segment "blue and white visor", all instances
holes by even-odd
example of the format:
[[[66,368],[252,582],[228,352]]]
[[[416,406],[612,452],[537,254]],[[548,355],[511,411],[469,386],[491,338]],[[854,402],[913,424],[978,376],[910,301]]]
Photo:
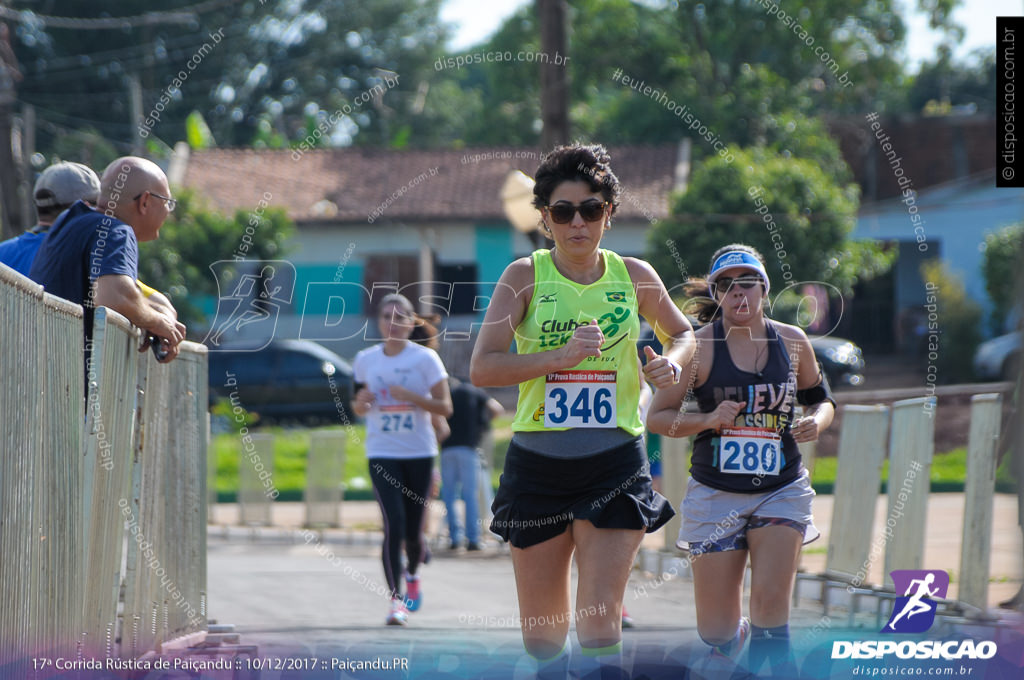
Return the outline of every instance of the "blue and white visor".
[[[740,267],[758,274],[764,281],[766,294],[770,289],[770,282],[764,266],[754,255],[743,251],[729,251],[721,255],[714,261],[707,279],[708,283],[714,283],[722,271],[732,268]]]

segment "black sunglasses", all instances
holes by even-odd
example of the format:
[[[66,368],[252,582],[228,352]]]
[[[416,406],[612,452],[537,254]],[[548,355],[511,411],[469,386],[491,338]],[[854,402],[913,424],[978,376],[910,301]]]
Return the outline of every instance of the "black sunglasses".
[[[753,289],[756,286],[763,285],[763,280],[759,277],[756,276],[752,277],[743,277],[739,278],[725,277],[721,277],[712,285],[716,294],[721,291],[728,291],[734,284],[745,290]]]
[[[576,205],[566,202],[559,202],[553,205],[548,205],[547,209],[552,221],[558,224],[564,224],[570,222],[578,211],[582,219],[586,221],[594,221],[598,220],[603,216],[607,202],[602,202],[595,200],[587,200],[580,204]]]

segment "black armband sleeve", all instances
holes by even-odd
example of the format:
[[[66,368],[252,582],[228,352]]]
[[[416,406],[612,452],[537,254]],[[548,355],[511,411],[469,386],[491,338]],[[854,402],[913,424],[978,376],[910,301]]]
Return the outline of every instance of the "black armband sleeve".
[[[827,400],[831,402],[835,408],[837,406],[826,377],[819,362],[819,382],[814,386],[801,390],[797,390],[797,400],[800,405],[805,406],[809,406],[820,403]]]

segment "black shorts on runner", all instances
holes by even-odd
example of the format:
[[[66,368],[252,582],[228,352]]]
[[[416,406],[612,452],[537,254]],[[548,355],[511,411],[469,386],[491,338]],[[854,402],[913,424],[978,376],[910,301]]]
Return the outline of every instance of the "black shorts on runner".
[[[649,466],[642,438],[638,438],[613,449],[587,457],[568,459],[550,457],[524,449],[513,442],[509,446],[499,487],[492,506],[491,531],[518,548],[527,548],[562,534],[573,520],[589,520],[595,527],[615,529],[644,529],[648,533],[655,531],[676,515],[667,499],[652,490]]]

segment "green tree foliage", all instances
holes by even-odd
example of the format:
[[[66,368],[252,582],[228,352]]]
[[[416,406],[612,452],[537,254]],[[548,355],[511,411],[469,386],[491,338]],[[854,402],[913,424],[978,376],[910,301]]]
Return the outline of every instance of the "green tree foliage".
[[[224,216],[208,209],[193,191],[182,190],[177,192],[178,206],[162,227],[158,240],[139,244],[139,279],[169,296],[172,300],[181,320],[191,331],[204,323],[206,319],[196,303],[200,296],[218,296],[217,282],[209,267],[213,262],[231,259],[238,250],[248,226],[259,236],[251,239],[253,244],[245,254],[249,260],[281,259],[286,253],[287,244],[294,234],[294,226],[282,208],[269,207],[260,214],[238,210],[233,217]]]
[[[992,94],[996,89],[996,67],[994,50],[986,50],[975,54],[972,60],[963,64],[954,62],[945,50],[933,61],[924,63],[905,92],[906,100],[905,109],[915,113],[928,112],[934,109],[936,113],[947,113],[955,106],[971,111],[991,113],[995,111],[995,99]]]
[[[6,5],[38,15],[93,19],[117,17],[138,17],[155,11],[159,21],[149,25],[129,24],[103,29],[84,24],[67,27],[51,26],[27,13],[27,20],[10,24],[14,33],[13,46],[25,76],[18,87],[19,99],[37,107],[39,149],[49,154],[57,140],[85,127],[96,128],[122,155],[131,149],[138,122],[131,117],[130,78],[137,77],[141,87],[143,114],[151,113],[163,95],[161,120],[151,131],[155,138],[166,137],[170,145],[184,137],[184,117],[193,109],[210,110],[211,96],[232,50],[238,50],[248,28],[246,20],[260,7],[258,0],[249,0],[236,6],[221,6],[187,18],[171,16],[171,11],[196,5],[192,0],[171,0],[154,5],[144,0],[105,0],[102,4],[86,0],[45,1],[17,0]],[[180,70],[188,73],[180,89],[170,85]],[[224,28],[222,43],[215,44],[210,34]],[[206,43],[211,47],[195,63],[194,58]],[[196,66],[191,72],[186,64],[192,59]]]
[[[312,128],[347,105],[351,111],[325,126],[336,141],[387,145],[421,105],[420,83],[424,83],[447,35],[438,17],[440,0],[248,0],[211,6],[183,23],[174,19],[173,10],[191,10],[196,0],[168,0],[157,7],[143,0],[108,0],[99,4],[85,0],[17,0],[7,5],[44,15],[85,18],[134,17],[155,12],[160,21],[151,25],[102,30],[52,27],[36,20],[15,25],[13,45],[26,77],[19,86],[19,99],[36,105],[40,124],[39,147],[48,154],[54,140],[84,126],[94,126],[123,153],[130,150],[138,122],[131,120],[129,78],[136,75],[141,83],[143,116],[151,116],[157,105],[161,111],[147,138],[163,140],[164,151],[186,137],[185,120],[195,110],[208,124],[213,138],[223,146],[286,146],[305,138]],[[381,83],[388,74],[400,74],[398,86],[362,102],[359,97]],[[436,115],[422,123],[438,122]]]
[[[196,0],[167,0],[156,9],[142,0],[108,0],[101,5],[85,0],[13,0],[8,6],[37,14],[87,18],[157,16],[157,23],[104,30],[53,27],[35,19],[16,23],[13,45],[26,77],[19,86],[20,98],[37,106],[40,149],[51,154],[53,139],[90,125],[126,153],[136,132],[128,94],[130,77],[140,78],[144,116],[162,108],[148,139],[161,154],[186,136],[185,117],[196,110],[219,145],[271,147],[295,145],[321,126],[316,145],[433,146],[536,143],[540,130],[539,63],[519,56],[541,50],[534,3],[522,7],[485,43],[459,53],[512,55],[515,59],[476,63],[460,68],[437,68],[449,30],[437,17],[441,0],[248,0],[227,4],[200,3],[201,11],[180,22],[171,12],[196,7]],[[779,0],[743,0],[650,2],[634,0],[569,0],[567,71],[574,134],[615,144],[672,141],[691,134],[687,124],[662,104],[611,79],[616,69],[665,93],[734,146],[771,145],[772,118],[812,117],[822,110],[848,112],[908,105],[901,51],[905,32],[896,0]],[[960,34],[949,17],[959,0],[918,0],[916,4],[953,44]],[[935,99],[931,71],[914,81],[925,101]],[[361,97],[397,74],[399,84],[367,99]],[[971,98],[986,92],[973,80],[962,85]],[[939,72],[939,92],[949,78]],[[710,152],[698,145],[697,159]]]
[[[855,185],[839,186],[816,162],[803,158],[788,157],[763,149],[735,150],[733,163],[719,157],[708,160],[695,171],[687,190],[673,207],[673,217],[658,224],[649,235],[648,257],[670,287],[689,277],[698,277],[706,273],[712,253],[725,244],[736,242],[751,244],[766,256],[768,272],[778,292],[793,283],[824,282],[847,294],[856,280],[887,270],[893,257],[872,246],[847,240],[855,222],[858,203]],[[682,273],[673,261],[673,248],[682,258],[688,271]],[[784,277],[788,270],[793,278]]]
[[[856,0],[840,3],[817,0],[722,0],[712,3],[696,0],[680,0],[670,3],[643,3],[626,0],[570,0],[570,25],[568,39],[571,118],[574,134],[615,144],[631,142],[662,142],[692,135],[684,121],[662,103],[612,79],[617,70],[665,94],[733,146],[756,146],[770,143],[772,117],[811,117],[823,109],[840,112],[862,111],[885,93],[905,86],[901,51],[906,31],[895,0]],[[528,143],[537,139],[540,113],[539,65],[505,60],[472,64],[454,72],[444,71],[438,78],[455,77],[464,88],[479,88],[484,102],[480,124],[465,130],[462,139],[469,144]],[[465,53],[499,53],[540,50],[536,10],[528,5],[511,17],[489,41]],[[921,5],[940,27],[951,26],[949,12],[957,0],[922,0]]]
[[[980,306],[967,296],[963,283],[959,276],[949,271],[945,264],[937,260],[930,260],[921,266],[922,279],[937,284],[936,299],[939,331],[935,362],[937,382],[944,384],[970,382],[973,378],[973,369],[970,360],[981,341],[981,324],[982,312]],[[927,347],[927,334],[922,340],[924,344],[919,355],[927,360],[932,350]]]
[[[358,0],[279,0],[267,3],[270,11],[253,22],[245,54],[235,56],[216,95],[231,112],[231,120],[257,121],[257,132],[271,129],[292,143],[305,137],[311,124],[319,124],[333,115],[336,121],[327,125],[336,142],[354,141],[386,147],[418,105],[420,84],[432,70],[447,32],[437,19],[441,0],[379,0],[371,3]],[[396,77],[398,85],[364,99],[366,93]],[[219,140],[222,127],[234,127],[220,115],[211,127]]]
[[[115,147],[106,140],[104,136],[94,129],[90,128],[83,128],[57,138],[52,148],[52,155],[46,165],[59,160],[67,160],[82,163],[93,169],[97,174],[101,174],[108,164],[120,156]]]
[[[985,247],[982,264],[982,270],[987,292],[992,303],[991,329],[997,334],[1005,332],[1008,316],[1018,302],[1015,298],[1016,284],[1021,272],[1021,255],[1024,244],[1024,224],[1018,223],[989,234],[985,238]]]

